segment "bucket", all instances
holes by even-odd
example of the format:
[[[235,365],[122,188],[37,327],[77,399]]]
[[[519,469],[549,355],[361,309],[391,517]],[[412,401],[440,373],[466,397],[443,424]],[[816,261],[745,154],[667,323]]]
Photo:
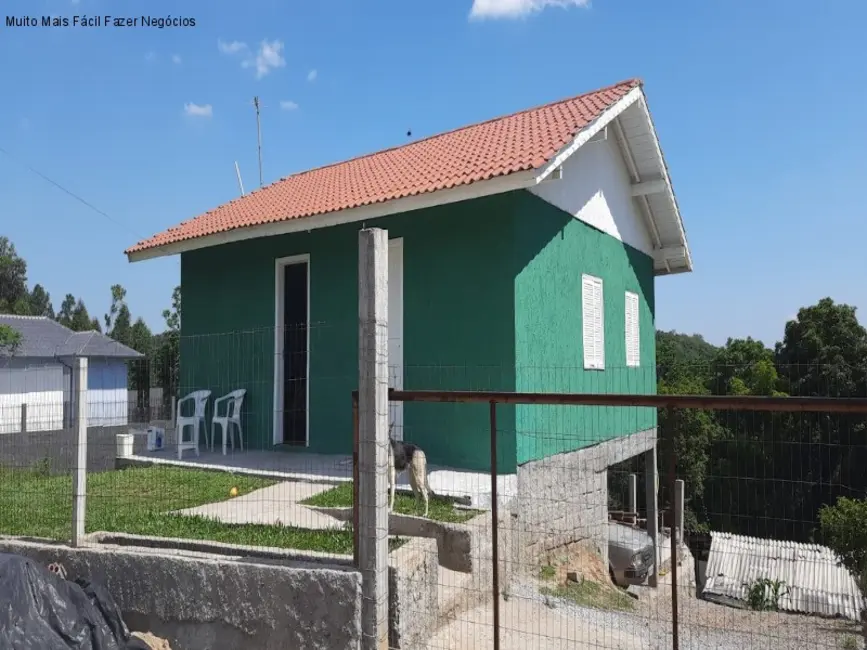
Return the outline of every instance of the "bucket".
[[[124,434],[117,434],[116,438],[117,444],[117,456],[123,458],[132,456],[134,451],[134,435],[130,433]]]

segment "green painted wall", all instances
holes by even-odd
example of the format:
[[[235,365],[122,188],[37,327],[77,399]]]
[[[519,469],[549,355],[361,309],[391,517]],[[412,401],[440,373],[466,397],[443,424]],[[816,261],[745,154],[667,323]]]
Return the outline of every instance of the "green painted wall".
[[[516,260],[515,299],[515,331],[516,387],[518,391],[609,393],[655,393],[656,385],[653,263],[651,257],[580,221],[526,191],[521,195],[514,223]],[[517,406],[516,417],[517,464],[653,427],[656,423],[656,410],[647,408],[528,406]],[[581,273],[603,278],[605,371],[583,370],[583,353]],[[634,291],[640,296],[640,367],[626,368],[625,349],[625,291]]]
[[[390,238],[404,238],[404,384],[407,389],[501,390],[569,392],[654,392],[655,370],[652,261],[647,256],[590,227],[527,192],[518,192],[366,222],[364,226],[388,228]],[[239,386],[249,389],[243,423],[250,448],[271,448],[273,432],[274,324],[274,259],[304,253],[310,254],[311,353],[310,358],[310,453],[351,453],[351,391],[357,387],[357,233],[362,224],[347,225],[231,244],[182,254],[181,266],[184,307],[181,352],[182,392],[209,387],[217,396]],[[587,407],[520,407],[498,406],[498,461],[501,471],[512,472],[518,463],[654,426],[656,414],[652,409]],[[489,411],[487,405],[407,403],[404,408],[404,439],[422,444],[431,463],[485,470],[490,467]],[[604,278],[606,371],[583,371],[580,277],[584,271]],[[642,296],[640,369],[625,369],[624,293],[630,289]]]
[[[209,387],[216,396],[240,386],[248,389],[243,420],[250,448],[271,448],[273,415],[275,258],[305,253],[310,255],[311,350],[310,359],[310,452],[351,453],[351,391],[357,387],[357,233],[362,224],[349,225],[229,244],[182,254],[181,275],[184,305],[180,368],[182,392]],[[404,237],[404,334],[405,388],[413,389],[513,390],[515,383],[514,293],[511,272],[513,196],[504,195],[367,222],[364,226],[388,228],[390,238]],[[421,443],[431,462],[481,469],[490,467],[488,406],[459,404],[405,404],[404,439]],[[502,406],[499,412],[498,462],[503,471],[515,470],[514,409]]]

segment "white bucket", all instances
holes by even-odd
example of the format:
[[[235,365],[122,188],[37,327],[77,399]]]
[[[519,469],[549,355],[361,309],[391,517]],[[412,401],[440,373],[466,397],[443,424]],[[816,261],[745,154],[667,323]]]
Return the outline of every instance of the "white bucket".
[[[134,435],[130,433],[124,434],[117,434],[116,438],[117,442],[117,456],[123,458],[132,456],[134,452]]]

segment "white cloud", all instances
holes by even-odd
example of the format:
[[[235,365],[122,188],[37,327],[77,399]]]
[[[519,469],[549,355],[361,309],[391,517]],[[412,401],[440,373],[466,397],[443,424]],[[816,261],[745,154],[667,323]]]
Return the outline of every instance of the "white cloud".
[[[284,67],[286,63],[283,53],[284,43],[279,40],[270,41],[266,39],[261,42],[259,48],[254,54],[246,43],[239,41],[226,42],[218,39],[218,49],[224,54],[232,56],[241,55],[241,67],[246,68],[255,68],[256,79],[260,79],[276,68]]]
[[[174,64],[178,64],[178,65],[182,63],[182,59],[180,55],[176,54],[172,54],[172,61]]]
[[[524,17],[549,7],[557,7],[566,8],[574,6],[583,7],[590,7],[590,0],[473,0],[470,17],[478,19],[517,18]]]
[[[282,54],[284,47],[283,41],[275,40],[270,42],[263,40],[257,53],[255,58],[256,78],[261,79],[273,69],[286,66],[286,61]]]
[[[194,117],[211,117],[213,113],[212,105],[208,104],[200,105],[191,102],[189,103],[185,103],[184,107],[184,111],[186,115]]]
[[[296,102],[289,100],[281,100],[280,105],[281,109],[289,111],[295,110],[299,108],[299,106]]]
[[[218,50],[222,53],[231,55],[249,51],[246,43],[238,41],[225,42],[218,38]]]
[[[312,83],[318,76],[318,71],[315,69],[311,69],[313,70],[310,70],[307,76],[307,80]]]

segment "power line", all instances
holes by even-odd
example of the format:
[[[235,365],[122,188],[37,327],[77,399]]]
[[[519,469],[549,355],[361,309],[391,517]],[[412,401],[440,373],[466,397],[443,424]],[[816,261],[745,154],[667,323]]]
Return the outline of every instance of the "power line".
[[[127,224],[117,220],[95,206],[80,196],[60,184],[22,160],[18,158],[0,145],[0,152],[6,155],[14,161],[36,175],[92,210],[110,221],[127,229],[138,238],[143,239],[142,235],[136,232]]]

